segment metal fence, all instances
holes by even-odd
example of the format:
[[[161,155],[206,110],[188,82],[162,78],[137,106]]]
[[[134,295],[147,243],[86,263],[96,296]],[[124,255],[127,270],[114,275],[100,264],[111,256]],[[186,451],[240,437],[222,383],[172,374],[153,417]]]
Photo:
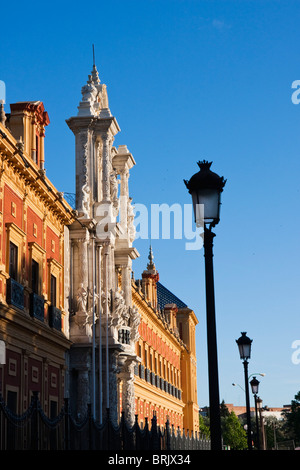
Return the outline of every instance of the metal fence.
[[[157,425],[156,415],[152,417],[150,427],[147,418],[144,427],[138,425],[137,416],[134,426],[128,426],[123,413],[119,424],[116,426],[111,422],[108,410],[105,419],[101,425],[94,420],[89,406],[85,418],[80,422],[76,421],[71,415],[67,398],[64,405],[58,416],[50,420],[43,411],[37,394],[34,394],[28,410],[23,415],[16,415],[10,411],[0,395],[0,450],[111,450],[115,451],[130,450],[210,450],[210,441],[197,433],[180,432],[179,427],[176,431],[167,421],[163,428]]]

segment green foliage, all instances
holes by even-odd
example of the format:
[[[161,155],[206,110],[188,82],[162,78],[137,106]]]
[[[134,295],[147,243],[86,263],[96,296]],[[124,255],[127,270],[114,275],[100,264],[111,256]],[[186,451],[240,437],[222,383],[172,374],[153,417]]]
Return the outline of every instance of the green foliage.
[[[266,445],[268,450],[271,450],[275,448],[278,442],[282,442],[289,439],[289,433],[286,432],[286,421],[279,420],[275,417],[271,416],[264,418],[264,430],[266,438]]]
[[[285,426],[284,426],[286,434],[290,439],[294,439],[296,445],[300,445],[300,390],[291,402],[291,406],[290,411],[285,413]]]
[[[241,424],[238,418],[233,411],[226,416],[221,417],[222,434],[223,440],[224,445],[230,446],[230,450],[242,450],[247,449],[247,438],[246,433]]]
[[[228,409],[226,405],[225,404],[224,400],[223,400],[220,406],[220,416],[223,417],[228,417],[230,414]]]
[[[210,430],[209,423],[209,419],[204,417],[200,414],[199,417],[199,430],[200,434],[201,434],[207,437],[208,439],[210,436]]]

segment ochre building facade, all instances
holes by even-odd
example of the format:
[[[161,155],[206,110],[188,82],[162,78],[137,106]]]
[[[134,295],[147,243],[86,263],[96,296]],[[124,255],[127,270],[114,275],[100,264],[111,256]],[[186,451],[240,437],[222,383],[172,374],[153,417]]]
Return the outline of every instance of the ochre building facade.
[[[152,416],[156,415],[158,425],[163,426],[168,421],[175,429],[199,431],[199,410],[197,402],[196,360],[195,341],[195,328],[198,321],[193,311],[159,282],[159,274],[154,264],[152,250],[150,247],[149,261],[147,268],[142,275],[142,279],[133,282],[133,303],[138,309],[141,314],[141,321],[139,329],[139,339],[136,345],[136,353],[141,362],[135,366],[135,408],[139,423],[145,423],[146,417],[150,423]]]

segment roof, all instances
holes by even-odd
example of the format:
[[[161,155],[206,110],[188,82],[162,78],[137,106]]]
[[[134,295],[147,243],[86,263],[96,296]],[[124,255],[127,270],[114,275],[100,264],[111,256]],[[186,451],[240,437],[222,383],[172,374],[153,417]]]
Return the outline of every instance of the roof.
[[[159,282],[157,282],[157,298],[158,306],[162,309],[164,308],[166,304],[172,304],[172,303],[176,304],[178,308],[185,308],[188,306]]]

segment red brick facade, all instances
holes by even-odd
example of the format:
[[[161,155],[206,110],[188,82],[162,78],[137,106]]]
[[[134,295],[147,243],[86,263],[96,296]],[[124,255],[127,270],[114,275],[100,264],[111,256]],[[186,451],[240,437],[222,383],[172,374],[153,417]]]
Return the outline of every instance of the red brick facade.
[[[47,178],[41,165],[44,161],[43,149],[44,127],[49,121],[41,103],[23,104],[12,106],[12,114],[5,126],[0,123],[0,328],[0,340],[5,342],[5,364],[0,365],[0,391],[5,401],[18,413],[23,413],[29,405],[33,391],[38,391],[40,400],[46,413],[57,410],[62,406],[64,394],[65,354],[69,347],[67,336],[64,302],[64,235],[65,227],[72,219],[72,210]],[[24,138],[32,141],[36,148],[32,149],[26,140],[20,145],[16,137],[22,133]],[[39,142],[35,139],[38,128]]]

